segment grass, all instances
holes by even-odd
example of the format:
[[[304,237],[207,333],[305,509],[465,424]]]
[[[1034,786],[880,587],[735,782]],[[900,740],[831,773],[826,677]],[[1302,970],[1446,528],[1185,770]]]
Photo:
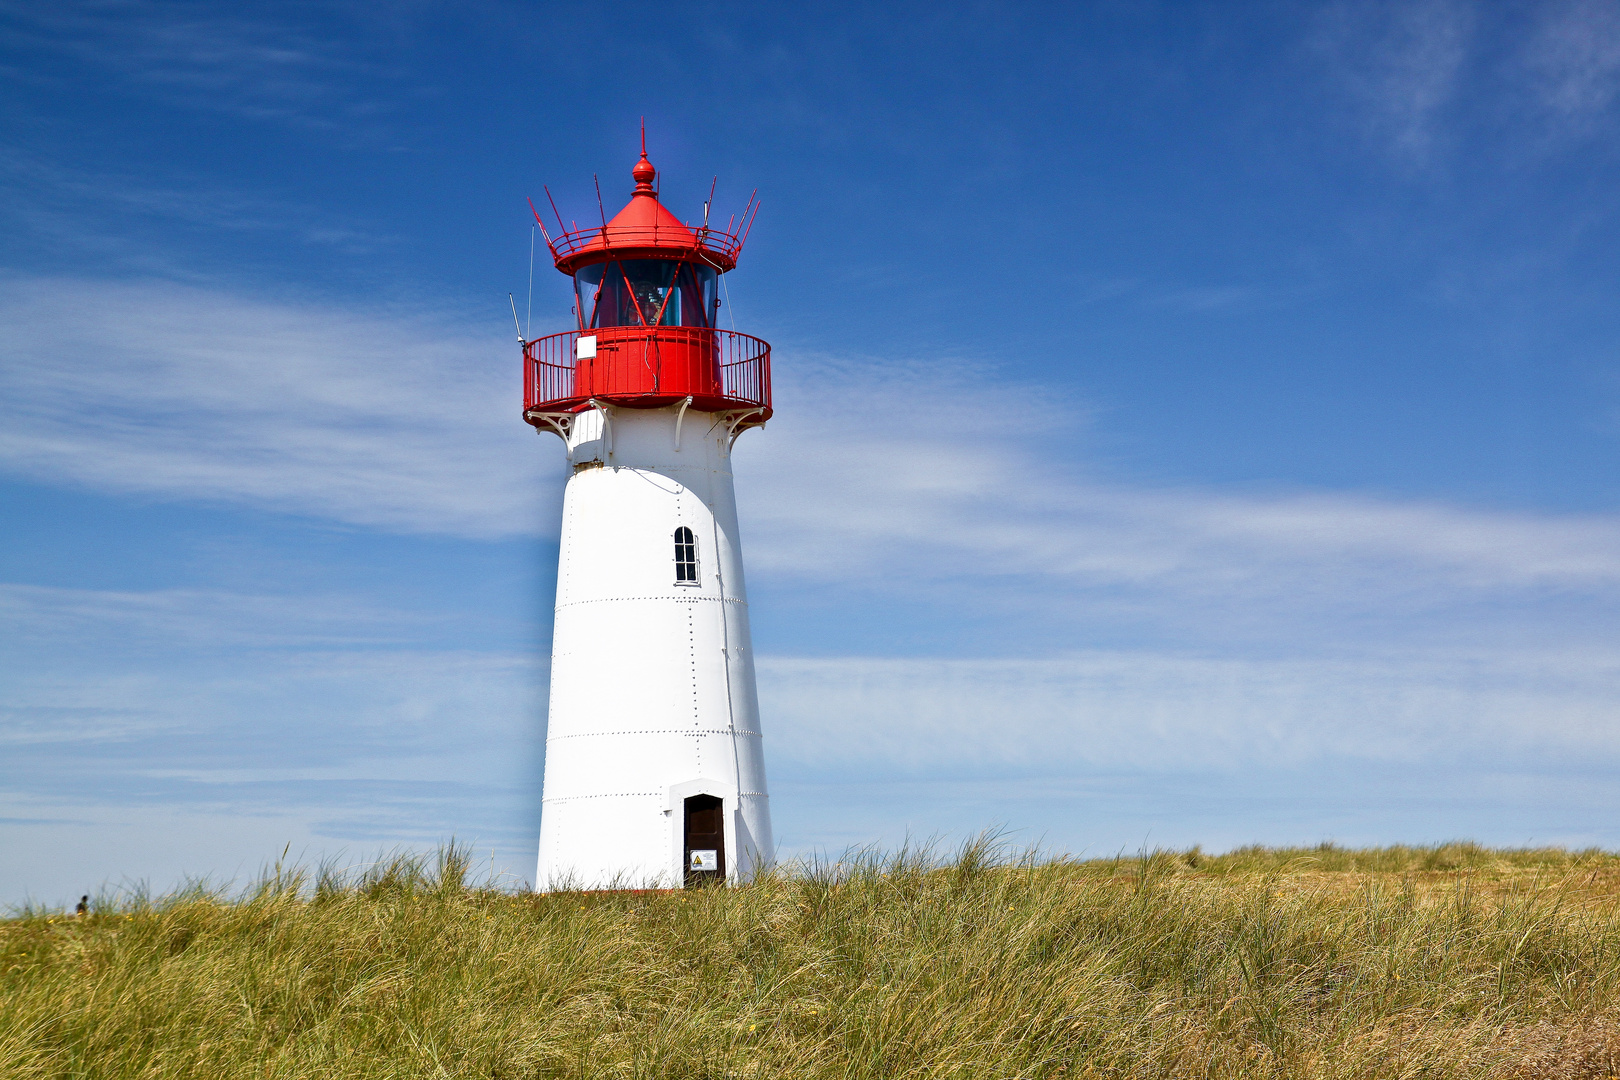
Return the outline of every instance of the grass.
[[[981,840],[942,860],[917,850],[798,868],[747,887],[671,893],[517,895],[469,884],[466,855],[451,847],[430,864],[401,856],[356,875],[277,869],[236,897],[200,886],[160,899],[101,900],[82,920],[36,909],[0,923],[0,1074],[9,1077],[621,1077],[632,1078],[923,1077],[1611,1077],[1620,1069],[1620,856],[1596,851],[1493,851],[1462,843],[1428,848],[1195,851],[1096,861],[1022,859]]]

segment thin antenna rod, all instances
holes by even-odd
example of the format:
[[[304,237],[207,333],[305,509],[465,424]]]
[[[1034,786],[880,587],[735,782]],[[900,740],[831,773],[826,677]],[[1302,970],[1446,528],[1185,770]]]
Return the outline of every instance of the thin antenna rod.
[[[515,308],[515,299],[513,299],[513,295],[509,292],[509,301],[511,305],[515,328],[520,345],[526,349],[527,342],[524,340],[521,326],[519,322]]]
[[[645,122],[645,118],[643,115],[640,119],[641,149],[642,156],[646,156]]]
[[[599,214],[601,218],[602,226],[604,233],[604,240],[606,236],[605,232],[607,224],[605,218],[605,210],[603,206],[600,191],[599,180],[596,174],[593,174],[593,182],[596,188],[596,193],[599,205]]]
[[[717,184],[717,174],[712,181],[710,194],[704,205],[704,223],[703,227],[706,233],[709,226],[710,209],[711,209],[715,188]]]
[[[532,295],[534,272],[534,252],[535,248],[534,237],[534,230],[531,226],[531,248],[529,266],[529,279],[524,329],[523,335],[526,339],[532,327]]]
[[[563,224],[553,198],[548,187],[543,186],[558,222],[559,226],[559,232],[566,235],[566,230]]]
[[[725,295],[725,306],[731,320],[733,333],[736,333],[736,327],[735,312],[729,297],[729,288],[726,274],[722,272],[719,276],[721,285]]]
[[[531,199],[528,199],[532,214],[540,228],[542,234],[546,239],[548,243],[548,248],[555,254],[555,247],[549,234],[544,225],[543,221],[540,216]],[[531,255],[531,267],[532,265],[532,253]]]
[[[759,205],[756,201],[753,208],[753,213],[748,222],[748,224],[737,244],[737,251],[740,252],[747,239],[752,227],[753,222],[757,219]]]

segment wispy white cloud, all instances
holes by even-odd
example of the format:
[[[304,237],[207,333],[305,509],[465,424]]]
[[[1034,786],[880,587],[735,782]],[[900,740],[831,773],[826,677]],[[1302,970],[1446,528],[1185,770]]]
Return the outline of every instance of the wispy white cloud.
[[[112,591],[6,586],[0,597],[0,831],[8,857],[0,867],[0,902],[19,900],[25,891],[63,895],[123,876],[152,876],[165,888],[183,872],[235,873],[240,858],[293,841],[314,853],[432,843],[453,836],[499,848],[503,867],[532,862],[544,728],[545,658],[529,652],[443,648],[406,639],[426,621],[357,595],[269,595],[199,590]]]
[[[102,162],[94,172],[64,165],[19,146],[0,147],[0,216],[16,242],[28,238],[55,256],[80,256],[91,264],[138,274],[160,272],[177,279],[200,276],[194,268],[181,267],[174,255],[172,241],[175,230],[192,230],[217,237],[221,233],[276,235],[309,247],[346,254],[372,253],[397,246],[393,238],[377,234],[318,205],[301,204],[222,188],[217,184],[171,175],[156,183],[116,162]],[[144,233],[144,224],[167,229],[169,243],[155,244]]]
[[[31,647],[101,639],[119,641],[123,651],[146,647],[165,649],[316,648],[338,645],[361,647],[409,644],[433,623],[422,614],[381,606],[366,596],[259,595],[211,589],[169,589],[146,591],[115,591],[0,583],[0,620],[19,647],[25,642]]]
[[[1317,52],[1328,59],[1327,71],[1360,105],[1369,135],[1389,146],[1400,158],[1425,165],[1434,154],[1442,132],[1442,118],[1458,92],[1476,29],[1475,8],[1461,0],[1417,0],[1404,3],[1340,3],[1324,9],[1318,27]]]
[[[1482,4],[1468,0],[1420,0],[1410,3],[1343,3],[1324,8],[1317,20],[1313,54],[1321,60],[1325,81],[1356,103],[1355,115],[1368,138],[1410,166],[1430,167],[1469,138],[1484,139],[1516,156],[1528,149],[1567,151],[1575,143],[1613,129],[1614,105],[1620,94],[1620,0],[1555,0],[1523,6]]]
[[[0,744],[16,747],[96,744],[119,761],[118,771],[149,775],[159,761],[167,770],[260,768],[282,778],[304,774],[313,760],[353,773],[355,761],[369,763],[370,775],[395,775],[401,767],[443,779],[479,756],[465,744],[470,735],[541,723],[545,657],[498,650],[474,651],[441,644],[447,619],[397,608],[372,595],[310,592],[271,594],[205,589],[105,590],[0,584],[0,675],[8,689],[0,708]]]
[[[1219,843],[1341,836],[1436,839],[1463,827],[1480,836],[1481,807],[1495,807],[1486,835],[1516,841],[1525,821],[1561,823],[1561,836],[1596,837],[1587,810],[1563,823],[1547,775],[1611,767],[1620,754],[1620,655],[1603,639],[1530,649],[1383,646],[1363,639],[1352,653],[1310,641],[1283,658],[1227,641],[1201,651],[1147,645],[1106,650],[1066,648],[1041,625],[1002,614],[997,633],[1018,657],[768,656],[758,660],[768,751],[782,794],[778,821],[795,849],[1009,820],[1035,823],[1070,846],[1138,844],[1152,821],[1155,840]],[[0,591],[0,678],[8,688],[0,720],[0,806],[9,850],[27,853],[0,869],[0,894],[74,892],[80,879],[232,869],[247,844],[292,840],[314,851],[478,837],[498,864],[525,875],[532,848],[546,669],[541,655],[427,649],[409,640],[425,621],[360,596],[254,594],[192,589],[141,592],[9,586]],[[943,524],[980,512],[1009,474],[988,470],[835,492],[839,500],[890,494],[889,515],[903,522],[917,506]],[[886,574],[962,574],[972,549],[924,549],[913,530],[868,527],[851,550]],[[1045,592],[1071,605],[1085,595],[1070,566],[1048,571],[1037,553],[1008,574],[1012,593]],[[853,782],[910,781],[863,794],[859,818],[817,809]],[[1477,790],[1510,774],[1543,778],[1518,809]],[[1297,537],[1295,517],[1230,524],[1223,530]],[[1386,798],[1430,800],[1419,817],[1365,804],[1375,789]],[[803,526],[840,510],[810,492],[797,513]],[[1433,790],[1437,770],[1456,791],[1475,790],[1467,814]],[[1299,778],[1326,769],[1340,770],[1330,801]],[[896,417],[897,438],[925,438],[926,417]],[[1237,776],[1267,776],[1265,792],[1229,793]],[[1180,610],[1186,595],[1161,585],[1150,602]],[[1372,539],[1410,557],[1404,527]],[[1581,807],[1603,804],[1602,778],[1588,781]],[[751,450],[777,440],[791,454],[797,436],[772,429]],[[871,586],[830,573],[848,600]],[[962,496],[968,509],[930,509],[930,500]],[[1220,776],[1226,796],[1187,778]],[[815,577],[815,566],[775,572]],[[1172,781],[1181,803],[1159,791]],[[1061,518],[1038,527],[1062,533]]]
[[[1167,289],[1144,299],[1148,306],[1201,314],[1252,308],[1263,304],[1276,302],[1276,291],[1241,285],[1201,285]]]
[[[1620,587],[1620,517],[1514,512],[1351,492],[1296,491],[1265,494],[1103,482],[1055,445],[1089,417],[1087,406],[1007,384],[976,366],[841,360],[791,352],[778,358],[780,418],[739,444],[736,458],[752,567],[782,584],[928,590],[945,581],[985,604],[1135,604],[1230,622],[1236,610],[1251,622],[1357,610],[1407,613],[1472,603],[1558,596],[1611,606]],[[489,538],[545,534],[555,527],[562,468],[558,445],[529,431],[518,417],[518,365],[496,330],[471,332],[462,319],[380,310],[356,312],[316,303],[257,300],[171,284],[12,279],[0,303],[0,321],[8,327],[0,384],[7,416],[0,434],[0,468],[41,479],[169,498],[222,500],[384,529]],[[998,384],[1003,405],[991,412],[963,406],[987,379]]]
[[[227,500],[389,529],[481,537],[532,534],[552,508],[540,495],[557,474],[541,465],[548,450],[519,419],[519,362],[497,334],[420,312],[378,310],[359,314],[319,303],[277,303],[159,282],[126,284],[12,278],[0,300],[0,320],[7,328],[0,385],[8,416],[0,437],[0,461],[14,473],[156,496]]]
[[[151,663],[114,647],[3,665],[8,687],[0,745],[9,746],[5,787],[43,794],[54,787],[51,775],[102,774],[108,785],[93,793],[74,789],[74,801],[127,801],[133,788],[149,798],[144,781],[163,775],[213,782],[323,778],[509,784],[538,753],[543,739],[545,658],[530,654],[412,649],[314,649],[255,655],[238,652],[202,662],[195,656],[175,655],[166,663]],[[21,761],[24,746],[53,752]]]
[[[1620,756],[1620,652],[1600,638],[1582,644],[1508,648],[1459,648],[1437,640],[1418,647],[1361,646],[1288,656],[1231,648],[1052,649],[1043,657],[761,657],[760,678],[774,758],[801,770],[935,774],[1279,768],[1335,759],[1401,763],[1580,758],[1588,762]],[[367,763],[368,775],[446,778],[486,752],[467,741],[476,731],[538,746],[543,656],[427,649],[409,638],[424,622],[357,596],[278,596],[187,590],[133,592],[6,586],[0,592],[8,684],[3,741],[9,745],[150,742],[151,761],[121,749],[124,768],[204,770],[219,780],[253,767],[290,779],[314,765]],[[177,751],[166,732],[209,733],[206,743]],[[257,748],[283,746],[261,765]]]
[[[853,366],[798,357],[783,362],[779,420],[739,444],[737,459],[752,567],[778,581],[951,598],[969,610],[1044,614],[1032,624],[1052,628],[1055,618],[1106,625],[1125,615],[1190,630],[1207,642],[1231,641],[1235,631],[1287,642],[1310,621],[1312,642],[1370,631],[1345,625],[1348,615],[1380,619],[1376,634],[1434,633],[1434,624],[1401,627],[1404,620],[1489,602],[1509,605],[1498,626],[1536,623],[1536,603],[1579,601],[1611,611],[1620,595],[1620,517],[1512,512],[1352,492],[1302,491],[1260,494],[1204,488],[1160,488],[1100,480],[1080,462],[1054,451],[1054,427],[1086,411],[1008,386],[981,371],[895,368],[862,374]],[[985,383],[998,384],[1002,406],[990,411],[965,406]]]
[[[1620,586],[1620,522],[1613,516],[1509,512],[1354,492],[1252,493],[1105,482],[1056,446],[1090,415],[1083,402],[1043,398],[968,364],[852,361],[792,353],[778,357],[780,418],[738,444],[736,462],[752,579],[778,591],[809,590],[842,606],[917,599],[989,622],[988,639],[929,659],[765,657],[760,669],[773,757],[799,776],[869,772],[920,776],[1305,767],[1340,760],[1411,766],[1425,761],[1612,760],[1620,740],[1611,626]],[[0,435],[0,460],[15,473],[158,497],[216,499],[388,529],[480,537],[539,536],[552,529],[562,467],[559,446],[526,431],[516,415],[517,382],[499,337],[468,333],[457,320],[259,300],[171,285],[17,280],[0,305],[10,338],[0,380],[9,415]],[[265,597],[194,589],[140,593],[11,586],[0,593],[16,666],[30,649],[79,659],[28,675],[7,720],[16,746],[148,745],[141,765],[223,797],[264,759],[290,783],[321,762],[362,763],[351,775],[411,784],[446,772],[443,746],[538,745],[540,657],[435,653],[415,644],[432,621],[348,596]],[[206,753],[174,754],[175,732],[212,732]],[[987,381],[1001,388],[995,410],[964,407]],[[457,768],[469,778],[488,766],[473,752]],[[280,652],[240,664],[231,652]],[[1081,641],[1134,639],[1102,651]]]
[[[1565,0],[1537,5],[1542,23],[1525,48],[1524,60],[1542,103],[1569,122],[1587,129],[1593,120],[1608,111],[1620,92],[1620,3],[1615,0]]]
[[[759,668],[768,752],[790,850],[946,828],[971,830],[997,820],[1031,824],[1075,847],[1140,843],[1151,823],[1152,839],[1210,843],[1353,836],[1438,839],[1461,827],[1480,836],[1481,808],[1494,807],[1488,835],[1519,840],[1519,821],[1553,821],[1560,796],[1547,777],[1580,774],[1582,837],[1595,835],[1589,809],[1613,794],[1603,777],[1620,758],[1620,652],[1593,644],[1583,650],[1365,650],[1358,656],[1282,658],[1137,649],[1079,650],[1038,658],[760,657]],[[30,853],[0,869],[0,894],[71,888],[78,878],[209,870],[230,873],[248,843],[293,841],[315,852],[476,836],[521,876],[532,853],[545,680],[542,656],[377,646],[376,627],[392,616],[353,598],[306,596],[299,603],[249,594],[8,589],[0,667],[8,694],[0,718],[0,810],[9,850]],[[1403,816],[1386,801],[1423,797],[1423,817]],[[860,782],[884,785],[864,794],[852,819],[845,789]],[[1304,778],[1332,774],[1331,795]],[[49,859],[50,844],[69,845],[72,857]],[[117,851],[100,842],[109,833],[129,838]],[[214,636],[238,648],[198,649]],[[1534,780],[1531,796],[1510,788]],[[230,828],[195,828],[215,818]]]
[[[357,121],[376,122],[387,107],[377,96],[356,90],[361,81],[372,83],[398,73],[364,54],[365,31],[398,15],[379,20],[371,10],[351,23],[341,6],[320,13],[346,31],[321,33],[319,27],[277,18],[273,11],[226,8],[174,0],[146,3],[73,2],[43,5],[7,1],[0,4],[0,15],[9,23],[8,32],[37,51],[74,59],[103,78],[116,77],[181,106],[315,127],[352,129]]]
[[[766,658],[761,665],[763,702],[774,759],[794,769],[841,775],[1052,775],[1294,768],[1332,763],[1522,766],[1530,762],[1614,762],[1620,755],[1620,652],[1385,655],[1299,660],[1195,656],[1145,650],[1094,652],[1039,659]]]

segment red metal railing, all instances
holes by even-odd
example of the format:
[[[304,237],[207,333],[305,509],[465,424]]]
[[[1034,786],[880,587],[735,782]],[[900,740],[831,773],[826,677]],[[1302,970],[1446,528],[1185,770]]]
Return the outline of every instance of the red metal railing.
[[[718,257],[717,261],[728,267],[735,265],[747,236],[712,227],[683,228],[678,231],[673,228],[660,229],[654,224],[649,226],[626,226],[604,225],[567,232],[548,238],[554,260],[565,260],[587,249],[607,251],[663,247],[709,253]]]
[[[658,407],[692,397],[692,407],[705,411],[760,410],[767,419],[771,410],[770,345],[762,340],[736,332],[698,327],[638,326],[564,332],[532,340],[525,345],[524,382],[525,411],[568,412],[584,408],[591,399],[628,407]],[[594,355],[581,355],[580,339],[594,339]]]

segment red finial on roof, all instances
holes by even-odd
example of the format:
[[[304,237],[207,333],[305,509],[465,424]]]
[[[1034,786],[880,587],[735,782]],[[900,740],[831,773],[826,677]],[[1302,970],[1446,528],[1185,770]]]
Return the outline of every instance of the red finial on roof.
[[[656,170],[649,160],[644,149],[641,156],[632,171],[632,176],[636,180],[635,195],[654,195],[653,181],[657,175]]]
[[[634,194],[639,195],[656,195],[653,185],[653,181],[656,177],[656,170],[651,164],[647,156],[645,130],[645,118],[642,116],[640,125],[641,147],[640,158],[632,170],[632,175],[636,182]]]

